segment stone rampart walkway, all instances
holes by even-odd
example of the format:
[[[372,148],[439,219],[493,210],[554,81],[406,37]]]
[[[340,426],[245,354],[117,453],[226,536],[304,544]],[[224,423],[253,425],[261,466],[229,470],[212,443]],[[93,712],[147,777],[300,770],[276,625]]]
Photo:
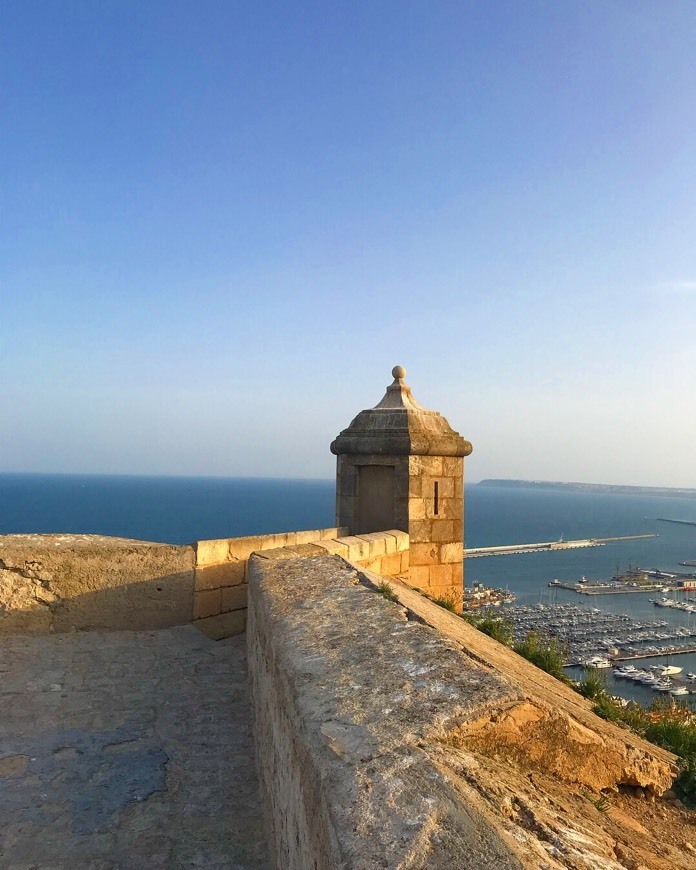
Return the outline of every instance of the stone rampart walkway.
[[[11,637],[0,640],[0,869],[11,870],[118,870],[268,868],[251,738],[244,638],[214,643],[189,626],[151,632],[89,632],[39,637]]]

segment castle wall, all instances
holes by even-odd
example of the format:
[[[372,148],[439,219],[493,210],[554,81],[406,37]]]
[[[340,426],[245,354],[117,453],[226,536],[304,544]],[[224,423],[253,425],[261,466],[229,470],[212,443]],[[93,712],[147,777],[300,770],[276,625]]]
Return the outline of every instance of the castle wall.
[[[408,574],[410,544],[406,532],[397,531],[357,536],[345,535],[346,529],[335,528],[201,541],[191,546],[178,546],[93,535],[0,535],[0,634],[40,634],[97,628],[117,630],[149,630],[191,623],[215,640],[244,632],[246,622],[250,554],[287,548],[296,556],[335,554],[389,577]]]
[[[410,542],[410,561],[409,584],[425,590],[434,597],[453,601],[461,610],[463,594],[463,457],[409,456],[408,461],[408,527]]]
[[[402,867],[476,867],[482,870],[536,870],[540,867],[596,867],[647,866],[644,857],[660,845],[635,821],[619,814],[601,814],[584,795],[624,787],[658,795],[668,788],[675,773],[674,756],[593,715],[589,701],[394,578],[391,583],[399,602],[389,601],[375,591],[382,579],[337,557],[309,557],[285,547],[251,556],[247,639],[256,750],[274,866],[287,870]]]
[[[218,639],[243,632],[246,625],[248,577],[248,559],[253,552],[288,546],[307,544],[314,541],[331,540],[344,531],[336,527],[328,529],[293,532],[199,541],[194,545],[196,558],[193,606],[193,620],[195,625],[210,637]]]
[[[359,512],[360,469],[364,467],[390,467],[394,469],[394,527],[408,532],[410,541],[408,582],[435,597],[451,601],[461,610],[463,595],[463,537],[464,531],[463,458],[435,456],[381,456],[377,454],[342,454],[337,456],[337,490],[336,497],[337,523],[353,531],[360,529]]]
[[[83,535],[24,535],[0,537],[0,634],[38,634],[96,628],[151,630],[193,619],[195,592],[220,590],[243,588],[256,746],[269,835],[278,867],[371,870],[388,866],[501,868],[653,866],[650,856],[664,855],[664,869],[692,867],[691,856],[663,844],[664,815],[649,829],[641,824],[640,806],[664,793],[676,772],[675,757],[593,714],[589,701],[403,583],[410,556],[408,534],[399,530],[332,538],[339,528],[276,536],[199,542],[194,548]],[[601,814],[586,795],[632,793],[639,808],[630,818],[620,807]],[[381,594],[384,575],[389,578],[391,602]],[[237,611],[198,617],[199,622]]]
[[[120,630],[158,629],[191,621],[194,592],[194,549],[190,546],[176,546],[94,535],[37,535],[0,535],[0,634],[40,634],[97,628]]]

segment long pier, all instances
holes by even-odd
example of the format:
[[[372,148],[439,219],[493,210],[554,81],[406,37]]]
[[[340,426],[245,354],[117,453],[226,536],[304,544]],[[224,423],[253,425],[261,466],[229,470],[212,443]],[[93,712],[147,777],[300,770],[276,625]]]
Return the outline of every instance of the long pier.
[[[645,539],[657,537],[657,534],[644,534],[642,535],[620,536],[613,537],[582,539],[570,541],[558,541],[489,547],[471,548],[464,550],[464,559],[494,556],[512,555],[581,548],[602,546],[612,542]]]
[[[696,526],[696,521],[690,521],[677,519],[673,519],[658,517],[657,521],[690,526]]]
[[[627,584],[622,584],[614,586],[571,583],[567,583],[559,581],[550,583],[551,588],[560,588],[586,595],[611,595],[641,593],[654,593],[668,591],[675,591],[671,589],[667,590],[661,585],[646,585],[642,586],[638,585],[630,586]]]
[[[680,647],[670,650],[661,650],[657,652],[643,652],[635,654],[611,656],[610,658],[613,662],[630,661],[640,659],[673,656],[692,653],[696,652],[696,645],[689,645],[691,646]]]

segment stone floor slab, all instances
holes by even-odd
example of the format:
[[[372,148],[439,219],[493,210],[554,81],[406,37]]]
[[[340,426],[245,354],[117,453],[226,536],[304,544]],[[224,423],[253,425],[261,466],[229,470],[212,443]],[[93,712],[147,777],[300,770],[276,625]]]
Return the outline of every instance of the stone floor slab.
[[[205,870],[261,870],[268,867],[252,745],[244,636],[215,643],[190,626],[149,632],[89,632],[37,637],[10,637],[0,640],[0,867],[7,870],[153,870],[159,868],[201,868]]]

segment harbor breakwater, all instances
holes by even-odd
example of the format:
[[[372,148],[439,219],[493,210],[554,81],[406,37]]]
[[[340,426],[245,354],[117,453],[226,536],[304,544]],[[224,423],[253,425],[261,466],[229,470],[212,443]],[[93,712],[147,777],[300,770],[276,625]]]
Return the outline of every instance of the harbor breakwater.
[[[642,540],[659,537],[654,533],[649,534],[617,536],[601,538],[589,538],[574,540],[561,540],[549,542],[528,543],[485,547],[470,548],[464,549],[464,558],[468,559],[494,556],[515,555],[530,553],[604,546],[609,543],[624,541]]]

